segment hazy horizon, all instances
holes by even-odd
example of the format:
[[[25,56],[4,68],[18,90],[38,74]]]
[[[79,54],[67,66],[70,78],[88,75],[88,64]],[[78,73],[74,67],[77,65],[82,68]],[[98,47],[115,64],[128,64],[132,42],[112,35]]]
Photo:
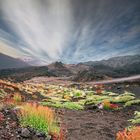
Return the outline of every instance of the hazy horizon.
[[[139,54],[128,55],[124,55],[116,56],[104,59],[96,60],[82,61],[74,63],[65,63],[67,62],[61,61],[55,61],[49,62],[45,64],[43,64],[37,63],[39,64],[30,63],[30,60],[28,63],[28,60],[24,60],[19,58],[15,58],[8,55],[0,52],[0,56],[2,57],[2,55],[9,57],[10,57],[16,60],[17,59],[18,60],[20,60],[26,63],[24,64],[27,64],[27,68],[29,66],[36,66],[34,67],[38,66],[36,67],[41,66],[45,66],[56,63],[56,62],[60,63],[58,62],[65,64],[71,65],[75,64],[74,65],[82,63],[91,62],[98,62],[111,59],[113,58],[124,57],[129,57],[133,56],[131,57],[136,56],[140,56]]]

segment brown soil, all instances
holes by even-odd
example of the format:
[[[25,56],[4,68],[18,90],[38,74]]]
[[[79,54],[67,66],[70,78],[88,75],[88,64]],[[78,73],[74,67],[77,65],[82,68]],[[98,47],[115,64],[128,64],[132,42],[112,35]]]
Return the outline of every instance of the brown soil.
[[[129,125],[129,122],[126,120],[133,118],[134,114],[134,111],[139,110],[140,110],[139,106],[135,106],[127,108],[126,108],[122,110],[116,111],[94,110],[90,111],[90,110],[81,111],[71,110],[66,110],[64,111],[63,120],[66,126],[67,130],[67,140],[115,140],[116,134],[119,130],[122,130]]]

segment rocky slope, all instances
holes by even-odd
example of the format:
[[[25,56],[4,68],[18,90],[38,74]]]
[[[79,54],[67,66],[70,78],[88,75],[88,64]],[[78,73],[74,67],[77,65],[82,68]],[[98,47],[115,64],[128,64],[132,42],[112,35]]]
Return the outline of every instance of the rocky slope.
[[[124,67],[128,65],[132,65],[136,63],[140,63],[140,55],[127,55],[129,56],[125,56],[113,57],[107,60],[95,61],[91,61],[83,63],[84,64],[90,66],[102,65],[107,66],[113,68],[120,68]]]
[[[140,74],[140,55],[136,55],[132,56],[127,56],[117,57],[111,58],[107,60],[97,61],[92,61],[78,64],[80,65],[84,65],[88,67],[88,70],[79,69],[81,70],[75,75],[74,80],[79,81],[89,81],[98,80],[102,80],[110,78],[114,78],[123,77],[134,75]]]

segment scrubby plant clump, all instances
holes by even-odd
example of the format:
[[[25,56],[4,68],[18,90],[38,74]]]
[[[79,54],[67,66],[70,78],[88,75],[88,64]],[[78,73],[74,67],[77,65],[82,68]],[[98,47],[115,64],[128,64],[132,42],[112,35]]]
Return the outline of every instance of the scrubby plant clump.
[[[54,111],[47,107],[42,106],[37,104],[38,103],[27,103],[23,105],[22,104],[22,108],[19,114],[18,114],[19,116],[21,125],[25,126],[29,126],[35,129],[46,133],[46,134],[50,133],[59,134],[59,130],[60,131],[56,121],[56,119]]]

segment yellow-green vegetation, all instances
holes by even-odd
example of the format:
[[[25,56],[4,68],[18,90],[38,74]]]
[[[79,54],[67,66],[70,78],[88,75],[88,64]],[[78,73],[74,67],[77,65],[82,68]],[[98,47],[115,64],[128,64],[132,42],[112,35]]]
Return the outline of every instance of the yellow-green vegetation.
[[[113,94],[114,93],[110,93],[107,95],[108,94],[104,95],[96,95],[88,96],[86,102],[85,103],[86,105],[91,104],[95,104],[96,105],[103,102],[105,100],[107,100],[113,103],[122,103],[122,104],[135,99],[135,97],[132,93],[124,92],[126,93],[122,94],[119,95],[115,93]]]
[[[123,105],[125,108],[125,104],[132,100],[137,102],[133,93],[127,92],[122,93],[124,94],[119,94],[111,92],[110,92],[103,90],[101,94],[97,94],[95,91],[89,90],[81,90],[74,88],[68,88],[60,86],[56,86],[52,85],[54,86],[49,86],[46,88],[47,90],[43,92],[45,98],[47,98],[42,101],[43,106],[44,105],[50,106],[54,107],[59,108],[77,109],[84,109],[86,105],[92,105],[90,104],[97,105],[104,102],[106,100],[107,100],[112,103],[121,104],[121,108]]]
[[[140,104],[140,99],[135,99],[137,100],[132,100],[125,103],[125,107],[128,106]]]
[[[122,94],[123,95],[120,95],[116,97],[110,98],[110,101],[116,103],[126,103],[128,101],[135,99],[135,97],[134,96]]]
[[[136,111],[135,110],[134,116],[135,114],[134,118],[129,120],[132,124],[133,125],[140,124],[140,112]]]
[[[106,100],[111,103],[118,104],[119,104],[119,107],[124,107],[129,106],[140,103],[140,100],[136,98],[134,94],[129,92],[125,92],[122,94],[120,94],[112,92],[107,91],[102,88],[98,88],[97,84],[95,87],[91,88],[87,88],[87,87],[80,89],[69,87],[62,86],[56,85],[39,84],[29,83],[21,83],[23,84],[18,84],[17,87],[18,88],[22,91],[27,94],[30,94],[33,98],[35,97],[42,96],[42,101],[40,102],[41,104],[58,108],[78,109],[83,109],[88,105],[93,105],[98,106],[98,105],[103,103]],[[20,96],[16,95],[15,95],[14,99],[20,102]],[[14,87],[15,89],[15,84]]]
[[[58,108],[64,108],[71,109],[80,110],[84,109],[84,107],[78,103],[76,102],[66,102],[62,103],[58,102],[43,102],[40,104],[50,106]]]

